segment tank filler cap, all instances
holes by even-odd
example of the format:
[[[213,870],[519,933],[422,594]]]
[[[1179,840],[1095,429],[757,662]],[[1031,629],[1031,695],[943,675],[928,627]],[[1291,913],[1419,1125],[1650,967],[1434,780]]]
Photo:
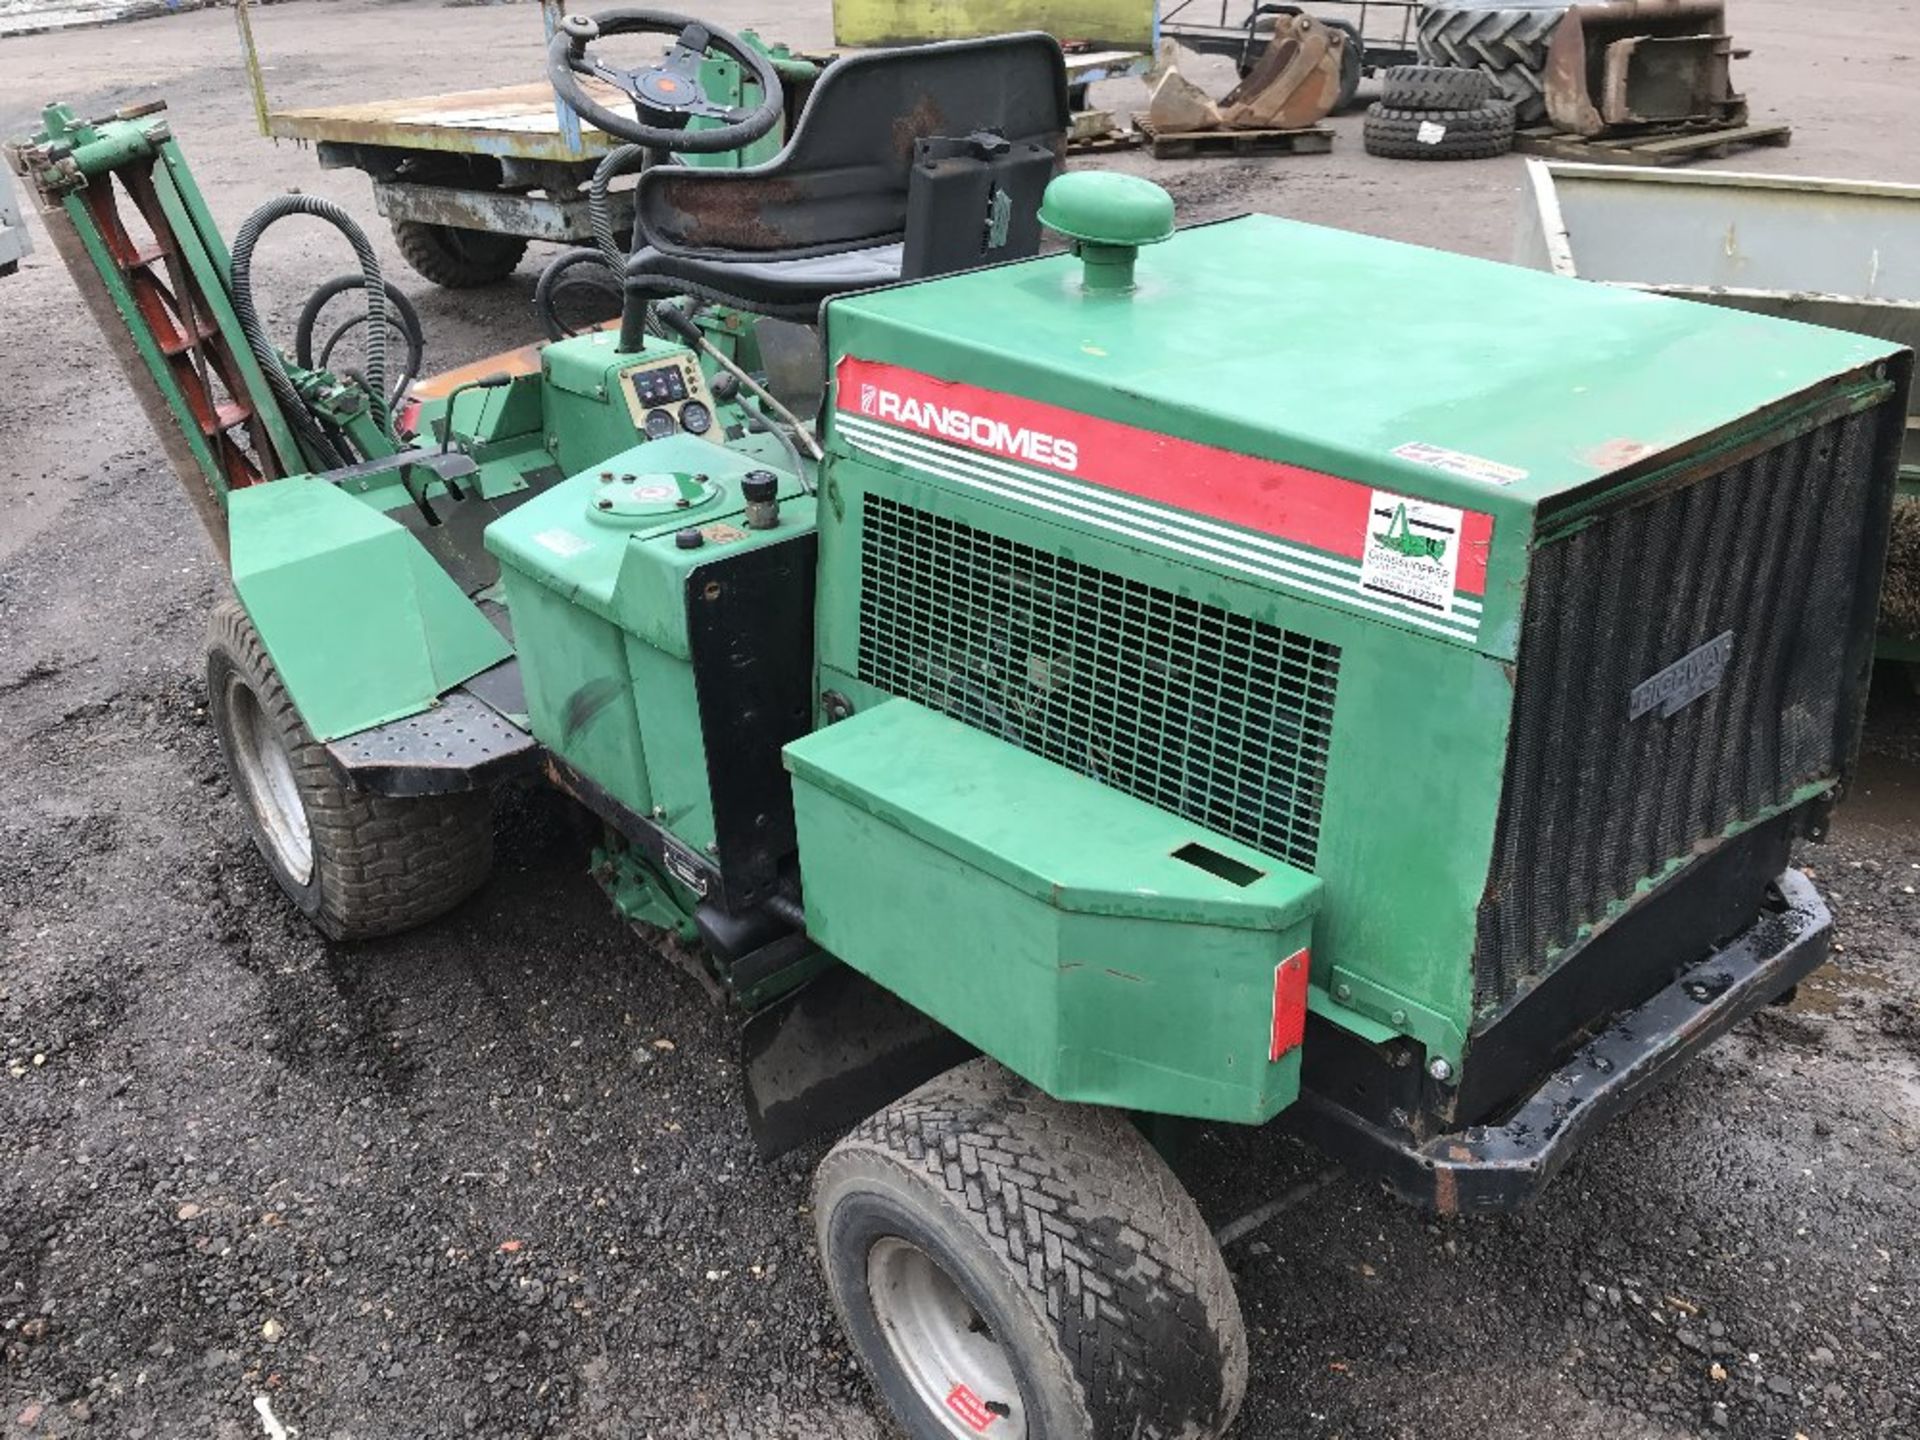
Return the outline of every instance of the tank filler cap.
[[[1113,172],[1089,171],[1060,175],[1047,186],[1039,213],[1040,223],[1070,240],[1083,262],[1082,288],[1089,292],[1123,293],[1132,290],[1134,261],[1139,247],[1167,240],[1174,232],[1174,201],[1165,188],[1141,177]]]
[[[687,472],[624,473],[604,471],[593,488],[588,513],[594,520],[613,524],[641,522],[705,506],[721,494],[721,487],[706,475]]]

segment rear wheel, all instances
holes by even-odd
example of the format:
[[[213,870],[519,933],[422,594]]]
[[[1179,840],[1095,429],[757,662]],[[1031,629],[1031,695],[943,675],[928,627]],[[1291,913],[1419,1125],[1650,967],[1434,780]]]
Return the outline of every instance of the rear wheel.
[[[404,259],[421,277],[446,289],[474,288],[502,281],[516,269],[529,245],[527,238],[423,222],[395,220],[390,227]]]
[[[330,938],[359,939],[397,933],[436,917],[473,892],[486,878],[492,859],[491,805],[487,792],[399,798],[362,793],[345,787],[297,712],[254,626],[237,601],[218,604],[210,621],[207,670],[211,717],[249,828],[276,881],[300,911]]]
[[[914,1440],[1091,1440],[1112,1435],[1212,1437],[1228,1429],[1244,1394],[1248,1362],[1244,1327],[1222,1258],[1189,1195],[1121,1113],[1056,1102],[984,1058],[948,1072],[865,1121],[822,1160],[814,1186],[817,1234],[828,1283],[853,1348],[884,1402]]]

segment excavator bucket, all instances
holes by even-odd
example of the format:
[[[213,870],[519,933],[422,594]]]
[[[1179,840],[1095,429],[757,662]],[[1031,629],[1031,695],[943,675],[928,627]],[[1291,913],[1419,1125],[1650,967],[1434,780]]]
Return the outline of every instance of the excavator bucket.
[[[1342,46],[1350,41],[1345,34],[1306,15],[1280,16],[1270,43],[1249,73],[1219,104],[1221,126],[1233,129],[1297,129],[1315,125],[1333,111],[1340,93]]]
[[[1556,129],[1590,138],[1637,127],[1683,125],[1738,125],[1748,116],[1745,98],[1733,91],[1730,78],[1732,39],[1727,33],[1723,0],[1616,0],[1612,3],[1572,5],[1555,30],[1548,51],[1545,80],[1548,115]]]

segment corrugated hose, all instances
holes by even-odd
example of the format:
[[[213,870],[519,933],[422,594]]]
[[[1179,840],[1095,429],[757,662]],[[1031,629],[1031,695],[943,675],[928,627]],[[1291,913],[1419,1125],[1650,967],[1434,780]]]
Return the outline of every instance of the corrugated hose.
[[[264,203],[249,216],[236,234],[231,248],[233,297],[236,314],[248,345],[300,439],[329,467],[352,463],[353,456],[344,454],[296,390],[256,311],[251,280],[251,261],[255,246],[269,226],[291,215],[303,214],[329,222],[346,237],[357,257],[363,276],[368,318],[364,385],[376,424],[390,438],[395,438],[386,385],[388,314],[386,286],[375,251],[365,233],[339,205],[320,197],[291,192]]]

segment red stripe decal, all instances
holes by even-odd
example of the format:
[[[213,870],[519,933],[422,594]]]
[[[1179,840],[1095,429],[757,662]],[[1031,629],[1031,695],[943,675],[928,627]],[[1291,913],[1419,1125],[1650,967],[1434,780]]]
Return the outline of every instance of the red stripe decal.
[[[1364,553],[1373,492],[1370,486],[1287,463],[1258,458],[883,363],[846,355],[837,364],[835,408],[1043,471],[1049,471],[1357,561]],[[1493,524],[1490,514],[1463,511],[1457,589],[1483,596]]]
[[[1310,952],[1304,947],[1275,967],[1269,1060],[1276,1061],[1303,1043],[1308,1006],[1308,980],[1310,968]]]
[[[977,1432],[985,1432],[999,1417],[982,1402],[976,1393],[963,1383],[956,1383],[946,1398],[946,1404],[964,1423]]]

